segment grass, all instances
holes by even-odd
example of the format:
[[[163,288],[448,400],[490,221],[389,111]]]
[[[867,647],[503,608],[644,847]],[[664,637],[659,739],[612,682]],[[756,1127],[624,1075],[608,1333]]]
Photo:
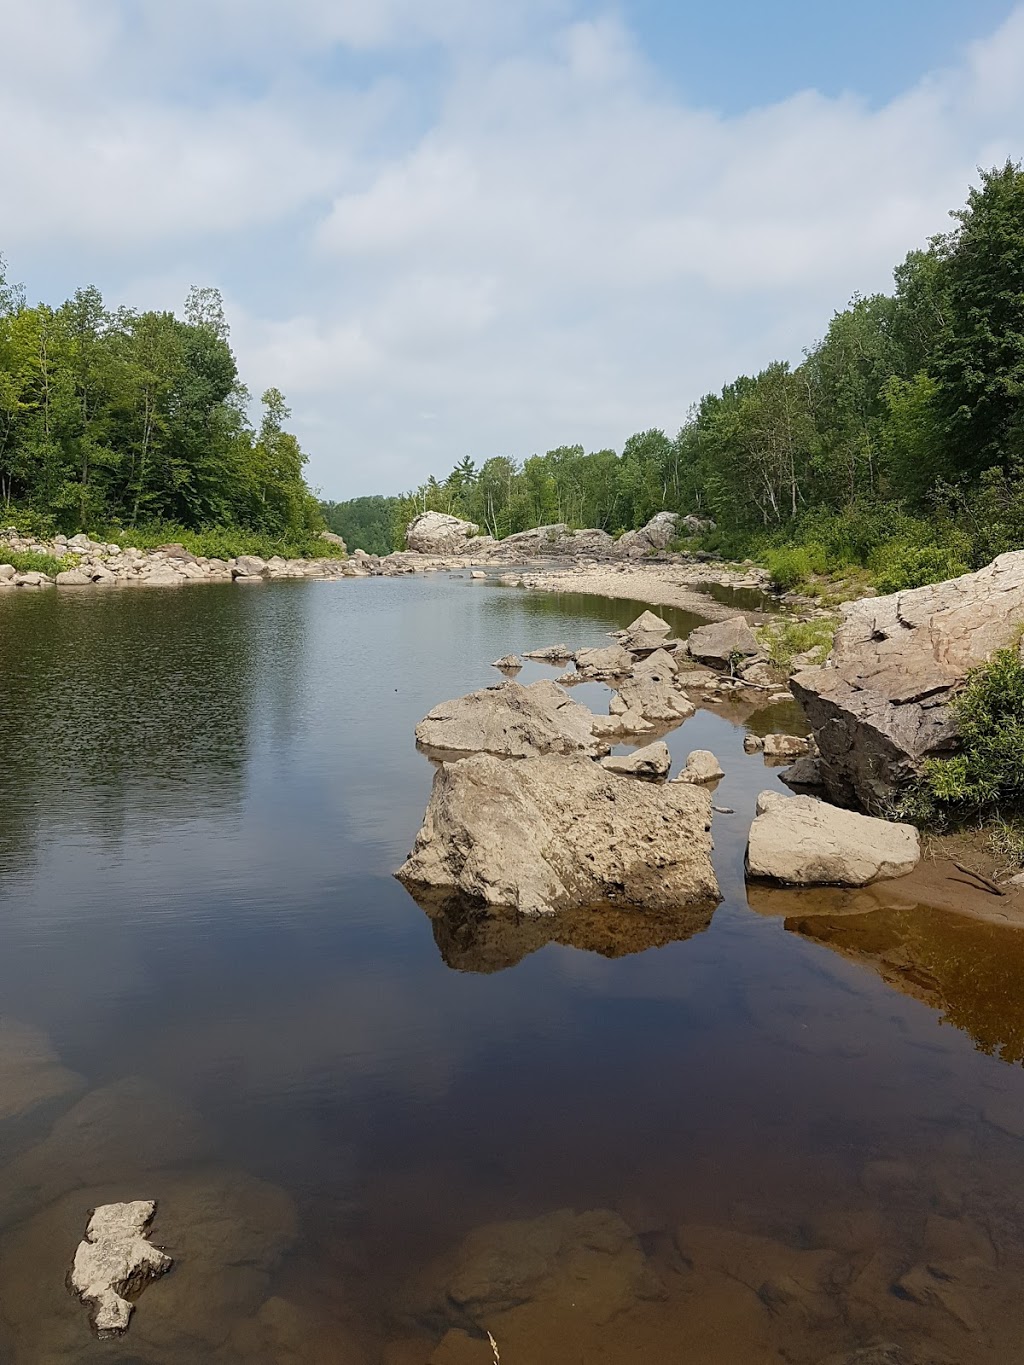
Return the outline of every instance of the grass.
[[[831,617],[823,617],[808,621],[800,621],[781,619],[761,627],[756,633],[762,649],[773,666],[787,673],[795,657],[813,651],[813,664],[822,663],[830,651],[838,621]]]
[[[44,553],[32,551],[9,551],[0,546],[0,563],[11,564],[18,573],[39,572],[52,577],[64,570],[74,567],[75,559],[71,556],[57,557]]]

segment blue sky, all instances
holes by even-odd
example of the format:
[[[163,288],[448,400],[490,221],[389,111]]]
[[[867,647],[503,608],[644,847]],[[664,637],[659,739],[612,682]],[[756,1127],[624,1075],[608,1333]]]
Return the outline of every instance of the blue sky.
[[[287,393],[315,483],[333,498],[407,488],[467,455],[525,455],[570,441],[605,448],[650,425],[675,430],[700,394],[780,357],[796,360],[853,292],[888,288],[894,263],[945,225],[979,166],[1024,155],[1024,5],[971,0],[833,6],[799,0],[701,5],[626,0],[175,0],[0,0],[0,28],[9,60],[0,90],[0,249],[32,297],[57,301],[80,283],[97,283],[112,304],[178,308],[192,282],[223,290],[242,374],[254,392],[274,383]]]

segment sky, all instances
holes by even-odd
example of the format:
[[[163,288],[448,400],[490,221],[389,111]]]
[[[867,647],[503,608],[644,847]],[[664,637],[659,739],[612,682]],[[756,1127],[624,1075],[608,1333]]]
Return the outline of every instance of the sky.
[[[1024,3],[992,0],[861,0],[856,6],[792,0],[311,0],[0,0],[0,33],[6,57],[0,99],[0,251],[31,299],[58,303],[81,284],[97,284],[110,305],[180,309],[192,283],[222,290],[242,377],[254,394],[273,384],[285,391],[314,483],[330,499],[404,491],[468,455],[522,457],[564,444],[619,448],[630,433],[656,426],[674,433],[700,395],[780,358],[797,362],[854,293],[888,289],[894,264],[947,226],[981,167],[1024,157]]]

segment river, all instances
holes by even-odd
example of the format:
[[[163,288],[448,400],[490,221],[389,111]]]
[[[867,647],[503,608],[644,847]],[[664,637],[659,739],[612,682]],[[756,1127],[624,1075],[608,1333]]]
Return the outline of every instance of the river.
[[[412,741],[415,722],[437,702],[498,680],[491,659],[547,644],[598,645],[642,610],[637,603],[528,593],[453,576],[144,591],[13,592],[0,597],[0,1361],[392,1365],[491,1361],[478,1321],[452,1303],[450,1257],[497,1222],[543,1219],[560,1209],[611,1211],[636,1237],[623,1252],[584,1248],[614,1286],[593,1297],[571,1246],[550,1278],[489,1309],[502,1365],[794,1362],[1007,1362],[1023,1358],[1019,1277],[1024,1264],[1024,936],[934,910],[887,906],[884,893],[745,891],[741,857],[757,791],[781,787],[776,770],[742,749],[743,734],[798,726],[794,707],[754,715],[705,708],[666,738],[678,764],[692,748],[712,748],[728,774],[715,792],[715,857],[724,899],[709,921],[596,914],[538,926],[433,923],[391,875],[412,846],[433,772]],[[153,1239],[176,1255],[173,1273],[147,1288],[121,1342],[97,1342],[63,1280],[93,1204],[130,1197],[159,1201]],[[606,710],[606,689],[586,683],[573,698]],[[903,1354],[848,1355],[882,1342]],[[697,619],[663,612],[682,633]],[[519,680],[557,674],[532,664]],[[564,1288],[583,1274],[578,1304]]]

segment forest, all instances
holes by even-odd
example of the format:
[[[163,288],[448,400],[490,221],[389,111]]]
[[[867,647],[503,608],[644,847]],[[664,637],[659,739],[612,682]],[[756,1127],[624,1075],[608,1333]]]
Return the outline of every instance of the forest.
[[[281,392],[271,387],[262,396],[262,416],[257,427],[249,420],[250,396],[239,377],[220,294],[214,289],[191,289],[181,321],[174,313],[107,308],[97,288],[82,288],[58,308],[27,305],[22,288],[9,283],[0,257],[0,519],[38,531],[140,532],[136,543],[214,528],[245,533],[245,545],[308,546],[324,520],[304,478],[305,453],[284,426],[290,414]]]
[[[398,546],[406,522],[418,511],[435,508],[468,518],[494,537],[554,521],[617,532],[640,525],[661,508],[711,517],[718,526],[690,546],[729,555],[763,558],[784,586],[853,566],[866,570],[885,591],[954,576],[1024,542],[1024,169],[1011,162],[983,172],[948,232],[935,237],[896,266],[892,293],[856,296],[796,366],[777,359],[753,376],[741,376],[696,403],[674,437],[654,428],[629,437],[621,452],[566,445],[518,462],[500,454],[478,464],[470,457],[400,498],[365,499],[324,505],[326,519],[354,545],[371,528],[376,550]]]

